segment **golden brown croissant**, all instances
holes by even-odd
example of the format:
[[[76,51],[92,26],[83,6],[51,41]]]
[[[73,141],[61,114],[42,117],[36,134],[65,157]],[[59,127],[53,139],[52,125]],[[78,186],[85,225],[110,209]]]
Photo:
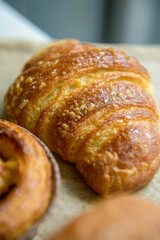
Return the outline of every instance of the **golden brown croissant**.
[[[145,185],[153,177],[159,166],[160,152],[160,138],[157,126],[158,116],[156,107],[152,95],[152,85],[150,77],[146,69],[134,58],[129,56],[123,52],[112,48],[106,49],[87,44],[83,44],[75,40],[64,40],[54,44],[33,57],[25,66],[23,71],[10,88],[5,98],[5,103],[6,111],[10,120],[21,125],[34,133],[46,143],[52,151],[59,153],[63,159],[75,163],[78,170],[83,176],[88,184],[97,192],[101,194],[106,194],[119,191],[133,191]]]
[[[67,226],[64,229],[48,239],[49,240],[86,240],[90,239],[95,240],[150,240],[160,240],[160,208],[153,203],[147,200],[142,199],[135,196],[120,196],[98,204],[88,212],[83,214],[77,218],[71,223]]]
[[[17,239],[31,229],[44,214],[53,200],[55,199],[59,178],[59,171],[56,163],[48,149],[39,141],[25,130],[14,124],[4,120],[0,120],[0,240],[10,240]]]

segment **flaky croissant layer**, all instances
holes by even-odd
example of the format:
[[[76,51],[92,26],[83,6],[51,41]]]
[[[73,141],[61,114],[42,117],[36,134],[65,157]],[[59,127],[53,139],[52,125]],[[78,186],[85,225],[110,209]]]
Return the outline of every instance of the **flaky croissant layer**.
[[[56,42],[36,55],[29,61],[25,65],[23,71],[9,89],[5,99],[5,105],[6,111],[10,120],[21,125],[34,133],[38,136],[49,146],[51,150],[57,152],[66,160],[75,163],[77,168],[91,187],[97,192],[101,194],[106,194],[119,191],[133,191],[143,186],[153,177],[159,166],[159,161],[160,147],[159,142],[160,138],[157,127],[158,116],[156,107],[152,95],[152,85],[150,77],[147,71],[139,62],[136,58],[130,57],[123,52],[112,48],[106,49],[89,44],[84,44],[76,40],[65,40]]]

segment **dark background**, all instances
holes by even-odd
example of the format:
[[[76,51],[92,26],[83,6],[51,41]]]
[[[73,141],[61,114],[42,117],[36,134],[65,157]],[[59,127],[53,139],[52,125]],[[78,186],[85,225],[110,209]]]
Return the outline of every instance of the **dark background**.
[[[8,3],[55,39],[72,37],[73,38],[77,38],[83,41],[117,43],[160,43],[160,0],[4,0]]]

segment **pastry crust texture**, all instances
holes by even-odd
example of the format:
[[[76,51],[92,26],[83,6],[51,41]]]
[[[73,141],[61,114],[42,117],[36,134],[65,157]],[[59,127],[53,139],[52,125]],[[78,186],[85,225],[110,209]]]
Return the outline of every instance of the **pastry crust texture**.
[[[115,192],[128,191],[133,191],[140,188],[150,181],[158,169],[160,161],[160,137],[157,126],[158,120],[158,114],[152,92],[153,87],[148,72],[139,62],[135,57],[131,57],[119,50],[111,48],[106,49],[90,44],[82,43],[76,40],[69,39],[56,42],[32,57],[25,65],[20,75],[8,90],[5,99],[5,106],[9,120],[19,124],[26,128],[35,134],[46,143],[51,150],[61,155],[63,159],[75,163],[77,168],[90,186],[98,193],[104,195]]]
[[[99,203],[87,212],[82,214],[74,220],[67,226],[59,232],[53,236],[52,236],[46,240],[86,240],[90,239],[97,240],[135,240],[159,240],[160,234],[160,208],[150,201],[134,196],[118,196],[104,201]]]
[[[26,130],[10,122],[4,120],[0,120],[0,239],[6,240],[21,239],[26,239],[33,234],[33,230],[39,221],[46,212],[50,205],[54,202],[57,192],[59,181],[59,172],[58,167],[52,155],[46,146],[39,140]]]

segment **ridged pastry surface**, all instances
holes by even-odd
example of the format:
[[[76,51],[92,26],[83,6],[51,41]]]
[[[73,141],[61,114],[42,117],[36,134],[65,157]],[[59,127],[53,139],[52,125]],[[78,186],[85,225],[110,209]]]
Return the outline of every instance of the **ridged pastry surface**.
[[[12,123],[4,120],[0,120],[0,239],[9,240],[18,239],[28,231],[30,231],[42,217],[49,207],[51,203],[55,198],[57,191],[57,185],[59,176],[58,173],[58,168],[49,150],[27,131]],[[22,239],[28,239],[27,237]]]
[[[6,111],[10,120],[21,125],[34,133],[44,141],[52,151],[59,153],[66,160],[75,163],[78,169],[92,188],[99,193],[104,194],[117,191],[131,191],[139,188],[146,184],[154,175],[159,166],[159,161],[160,147],[159,142],[160,138],[157,127],[158,115],[155,103],[152,94],[152,85],[150,77],[147,71],[139,62],[136,58],[128,56],[126,53],[112,48],[105,49],[89,44],[84,44],[76,40],[63,40],[55,43],[34,56],[31,60],[26,63],[22,72],[10,88],[5,98],[5,103]]]

